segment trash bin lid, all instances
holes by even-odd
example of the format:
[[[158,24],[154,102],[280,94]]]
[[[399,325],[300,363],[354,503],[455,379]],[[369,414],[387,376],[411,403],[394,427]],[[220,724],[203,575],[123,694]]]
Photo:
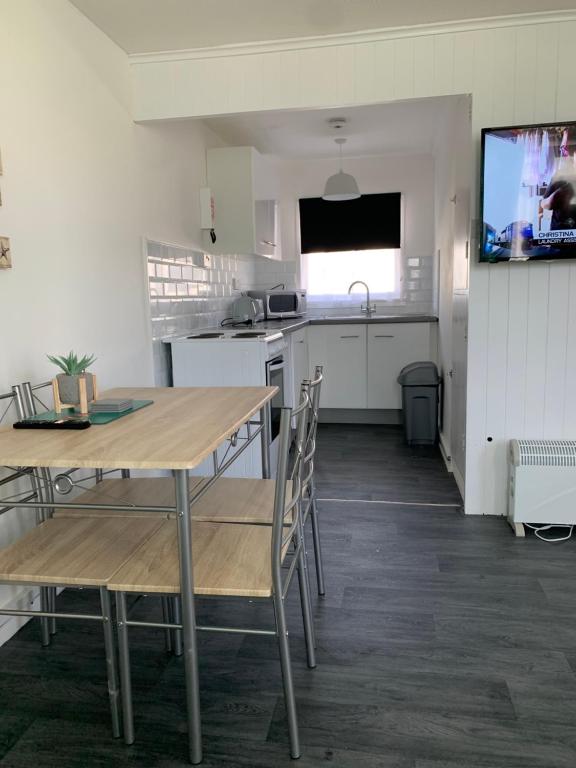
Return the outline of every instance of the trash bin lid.
[[[408,386],[432,386],[440,384],[440,378],[436,364],[430,361],[423,361],[409,364],[402,369],[397,380],[401,385]]]

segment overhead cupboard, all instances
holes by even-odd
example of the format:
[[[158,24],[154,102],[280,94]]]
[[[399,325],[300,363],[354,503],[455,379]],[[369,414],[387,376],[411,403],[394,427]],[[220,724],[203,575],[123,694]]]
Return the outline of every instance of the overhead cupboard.
[[[397,410],[401,408],[401,389],[397,381],[398,374],[405,365],[416,361],[436,360],[436,324],[428,322],[380,323],[321,325],[313,325],[299,332],[307,331],[308,366],[323,365],[325,375],[320,403],[321,408],[350,409],[386,409]]]
[[[214,201],[214,227],[217,239],[214,247],[218,252],[227,253],[250,254],[277,259],[281,258],[278,234],[277,180],[272,160],[250,146],[209,149],[207,155],[207,177]]]

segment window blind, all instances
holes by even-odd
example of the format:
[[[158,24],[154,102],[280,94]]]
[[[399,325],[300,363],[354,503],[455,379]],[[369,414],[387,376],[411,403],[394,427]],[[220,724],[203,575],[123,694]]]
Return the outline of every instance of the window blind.
[[[366,250],[400,248],[401,242],[401,193],[366,194],[354,200],[336,202],[326,201],[321,198],[304,198],[299,200],[301,243],[301,253]]]

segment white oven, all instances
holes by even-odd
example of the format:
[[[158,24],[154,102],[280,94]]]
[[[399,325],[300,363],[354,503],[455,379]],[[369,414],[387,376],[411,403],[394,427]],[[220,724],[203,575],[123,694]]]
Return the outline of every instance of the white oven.
[[[289,402],[288,344],[281,332],[216,328],[195,332],[186,337],[170,340],[172,363],[173,386],[277,386],[279,391],[269,404],[270,471],[275,476],[281,408]],[[255,440],[231,466],[227,472],[229,476],[262,478],[262,460],[260,442]],[[201,475],[212,472],[210,462],[206,462],[191,473]],[[223,455],[227,446],[218,452]]]

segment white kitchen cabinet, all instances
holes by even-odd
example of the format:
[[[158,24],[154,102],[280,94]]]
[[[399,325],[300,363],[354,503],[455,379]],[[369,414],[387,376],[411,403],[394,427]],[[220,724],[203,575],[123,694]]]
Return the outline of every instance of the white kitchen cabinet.
[[[308,340],[308,329],[305,327],[290,334],[291,340],[292,362],[293,380],[292,384],[293,390],[293,404],[299,403],[300,388],[302,380],[310,378],[311,372],[309,365]]]
[[[220,253],[254,254],[279,259],[281,255],[277,234],[279,230],[277,218],[277,180],[272,161],[259,153],[252,147],[227,147],[210,149],[207,154],[207,170],[208,184],[214,197],[216,242],[213,251]]]
[[[325,408],[359,409],[367,407],[366,375],[367,365],[366,324],[345,324],[343,325],[323,325],[311,326],[308,330],[309,370],[313,370],[316,365],[322,365],[324,369],[324,379],[321,392],[320,407]]]
[[[397,381],[398,374],[405,365],[414,362],[434,359],[431,340],[431,323],[391,323],[367,325],[367,407],[372,409],[401,409],[401,388]]]
[[[278,205],[276,200],[255,200],[255,241],[259,254],[271,258],[280,258],[280,252],[277,213]]]

